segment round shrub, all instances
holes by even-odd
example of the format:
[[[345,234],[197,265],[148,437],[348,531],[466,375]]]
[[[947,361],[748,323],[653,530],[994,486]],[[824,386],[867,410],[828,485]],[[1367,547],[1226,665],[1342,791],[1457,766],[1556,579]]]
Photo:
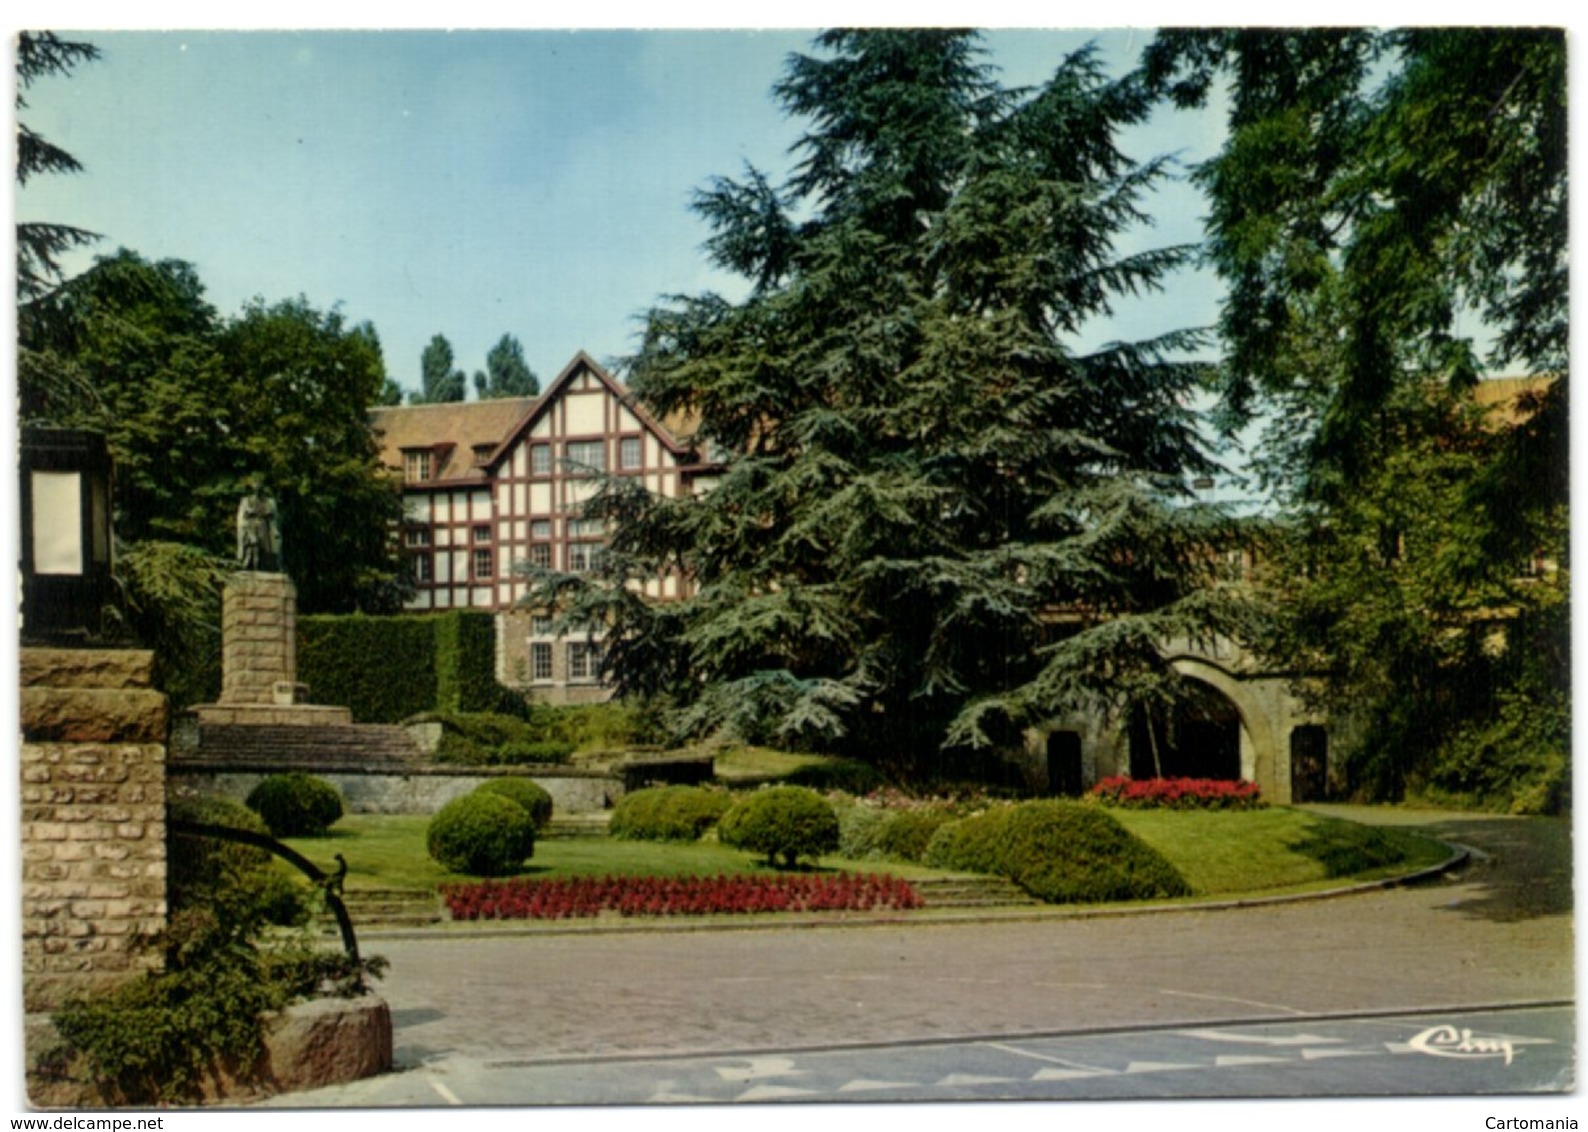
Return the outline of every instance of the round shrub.
[[[320,836],[343,815],[344,809],[341,793],[330,783],[302,772],[295,772],[266,777],[246,797],[246,807],[258,813],[275,837]]]
[[[888,812],[870,805],[842,802],[834,806],[839,820],[840,834],[838,854],[848,859],[859,860],[881,856],[880,841],[883,828],[887,820]]]
[[[1005,876],[1036,897],[1050,903],[1091,902],[1162,898],[1191,894],[1188,884],[1163,856],[1130,833],[1105,811],[1081,804],[1045,801],[998,807],[941,827],[928,845],[924,860],[932,866]]]
[[[939,828],[954,820],[957,815],[945,809],[922,808],[888,812],[878,833],[877,848],[882,856],[909,861],[921,861],[931,840]]]
[[[545,789],[528,778],[513,777],[492,779],[476,787],[476,793],[487,793],[505,797],[521,806],[531,816],[537,830],[543,829],[550,821],[553,810],[553,799]]]
[[[432,817],[427,834],[427,849],[432,858],[451,871],[477,876],[509,875],[518,871],[523,861],[534,854],[535,823],[524,807],[502,795],[477,791],[448,802]]]
[[[732,805],[732,797],[724,791],[696,786],[674,785],[633,791],[620,800],[614,809],[609,827],[609,836],[637,840],[696,840],[717,823]]]
[[[722,818],[718,827],[719,840],[725,844],[763,854],[769,864],[776,865],[780,857],[785,867],[793,868],[800,857],[814,858],[837,849],[839,841],[839,822],[832,806],[812,790],[800,787],[783,786],[760,790],[737,802]]]

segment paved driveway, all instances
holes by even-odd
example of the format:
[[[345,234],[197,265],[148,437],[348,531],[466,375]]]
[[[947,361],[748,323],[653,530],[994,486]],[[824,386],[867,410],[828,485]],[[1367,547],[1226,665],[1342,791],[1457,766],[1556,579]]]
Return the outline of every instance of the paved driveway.
[[[381,991],[393,1008],[399,1068],[451,1057],[538,1063],[603,1056],[781,1050],[994,1035],[1062,1033],[1095,1028],[1295,1017],[1312,1014],[1570,1000],[1574,991],[1569,830],[1559,821],[1392,814],[1393,820],[1417,820],[1486,854],[1458,875],[1422,885],[1332,899],[1225,911],[1183,911],[1159,915],[903,926],[516,936],[458,939],[370,938],[365,948],[392,960]]]

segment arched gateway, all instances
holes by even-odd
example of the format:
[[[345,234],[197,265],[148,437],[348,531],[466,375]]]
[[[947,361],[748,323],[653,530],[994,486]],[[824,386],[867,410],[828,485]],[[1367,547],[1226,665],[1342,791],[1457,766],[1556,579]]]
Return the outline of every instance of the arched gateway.
[[[1328,795],[1327,727],[1291,693],[1289,674],[1262,670],[1248,653],[1227,641],[1203,648],[1179,641],[1164,652],[1173,669],[1193,681],[1193,694],[1172,719],[1151,726],[1139,716],[1116,725],[1087,714],[1057,720],[1028,734],[1025,761],[1032,784],[1051,793],[1073,793],[1111,775],[1244,779],[1257,782],[1265,798],[1277,803],[1320,800]]]

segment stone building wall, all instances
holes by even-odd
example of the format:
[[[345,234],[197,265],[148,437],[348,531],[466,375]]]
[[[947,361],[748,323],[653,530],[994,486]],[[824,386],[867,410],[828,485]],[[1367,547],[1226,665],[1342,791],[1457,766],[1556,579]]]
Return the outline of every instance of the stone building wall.
[[[24,1010],[54,1010],[69,994],[105,989],[159,963],[158,954],[135,946],[136,938],[162,929],[166,916],[165,761],[167,698],[152,688],[152,653],[126,650],[22,649],[21,654],[22,949]]]

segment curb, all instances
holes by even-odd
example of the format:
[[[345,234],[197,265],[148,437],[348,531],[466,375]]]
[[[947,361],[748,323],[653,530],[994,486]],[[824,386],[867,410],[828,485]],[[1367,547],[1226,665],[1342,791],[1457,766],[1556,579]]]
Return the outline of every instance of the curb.
[[[1442,863],[1407,874],[1309,892],[1185,903],[1141,905],[1108,905],[1094,908],[1054,907],[971,911],[964,914],[925,910],[854,916],[844,913],[821,918],[770,919],[742,918],[662,920],[647,922],[636,919],[607,923],[595,922],[536,925],[526,921],[495,921],[502,926],[482,926],[477,920],[462,928],[447,920],[426,928],[370,928],[358,931],[361,940],[461,939],[620,934],[933,926],[1053,920],[1078,920],[1232,910],[1332,899],[1416,884],[1445,874],[1478,856],[1470,847],[1442,841],[1452,852]]]

